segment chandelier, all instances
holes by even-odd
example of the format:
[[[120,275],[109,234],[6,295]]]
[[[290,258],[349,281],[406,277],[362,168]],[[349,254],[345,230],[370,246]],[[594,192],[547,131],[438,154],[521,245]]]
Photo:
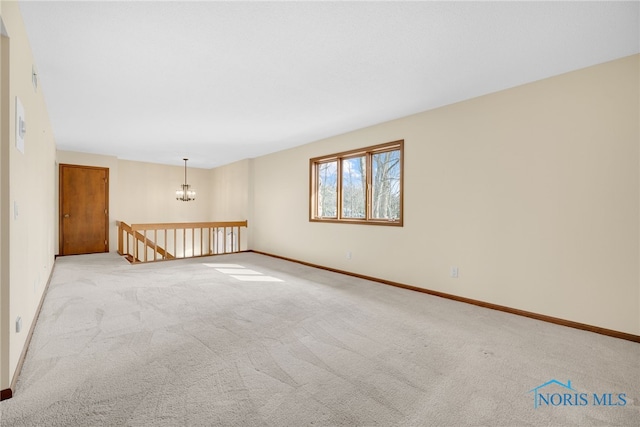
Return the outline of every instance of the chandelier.
[[[176,200],[185,201],[190,201],[195,200],[196,192],[187,182],[187,163],[188,159],[184,157],[185,167],[185,173],[184,184],[181,184],[181,188],[176,191]]]

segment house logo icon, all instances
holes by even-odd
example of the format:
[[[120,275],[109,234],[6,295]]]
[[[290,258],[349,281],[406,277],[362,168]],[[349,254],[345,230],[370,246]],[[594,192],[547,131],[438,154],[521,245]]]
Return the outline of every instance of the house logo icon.
[[[534,408],[538,408],[542,402],[542,404],[557,406],[562,403],[563,399],[566,403],[566,396],[572,396],[571,392],[578,393],[572,386],[570,380],[565,384],[555,379],[552,379],[530,390],[529,393],[534,393]],[[555,384],[563,389],[564,393],[555,393],[551,394],[541,391],[542,389]],[[555,396],[560,396],[560,401],[556,398],[554,399]],[[555,404],[554,400],[559,402]],[[575,396],[579,396],[576,393]]]

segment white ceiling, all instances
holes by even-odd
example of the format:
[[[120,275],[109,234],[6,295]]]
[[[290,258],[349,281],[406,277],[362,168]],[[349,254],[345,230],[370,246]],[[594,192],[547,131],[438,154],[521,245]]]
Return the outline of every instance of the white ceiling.
[[[189,167],[209,168],[311,142],[334,135],[640,52],[640,2],[625,2],[169,2],[21,1],[20,4],[58,149],[113,155],[125,159],[180,165],[183,157],[190,157]]]

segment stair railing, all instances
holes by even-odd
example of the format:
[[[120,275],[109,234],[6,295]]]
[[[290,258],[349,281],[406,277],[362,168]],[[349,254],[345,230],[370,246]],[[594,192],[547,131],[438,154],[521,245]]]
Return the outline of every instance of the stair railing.
[[[118,253],[124,256],[132,263],[150,262],[180,258],[189,258],[239,252],[246,250],[246,244],[243,240],[244,235],[240,231],[247,228],[247,221],[215,222],[160,223],[144,224],[134,224],[130,225],[121,221],[117,221],[118,231]]]

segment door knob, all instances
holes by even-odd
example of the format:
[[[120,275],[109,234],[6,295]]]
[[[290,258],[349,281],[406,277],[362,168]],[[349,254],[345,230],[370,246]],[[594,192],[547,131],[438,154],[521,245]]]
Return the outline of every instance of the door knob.
[[[69,214],[65,214],[64,217],[64,218],[68,218],[71,216]]]

